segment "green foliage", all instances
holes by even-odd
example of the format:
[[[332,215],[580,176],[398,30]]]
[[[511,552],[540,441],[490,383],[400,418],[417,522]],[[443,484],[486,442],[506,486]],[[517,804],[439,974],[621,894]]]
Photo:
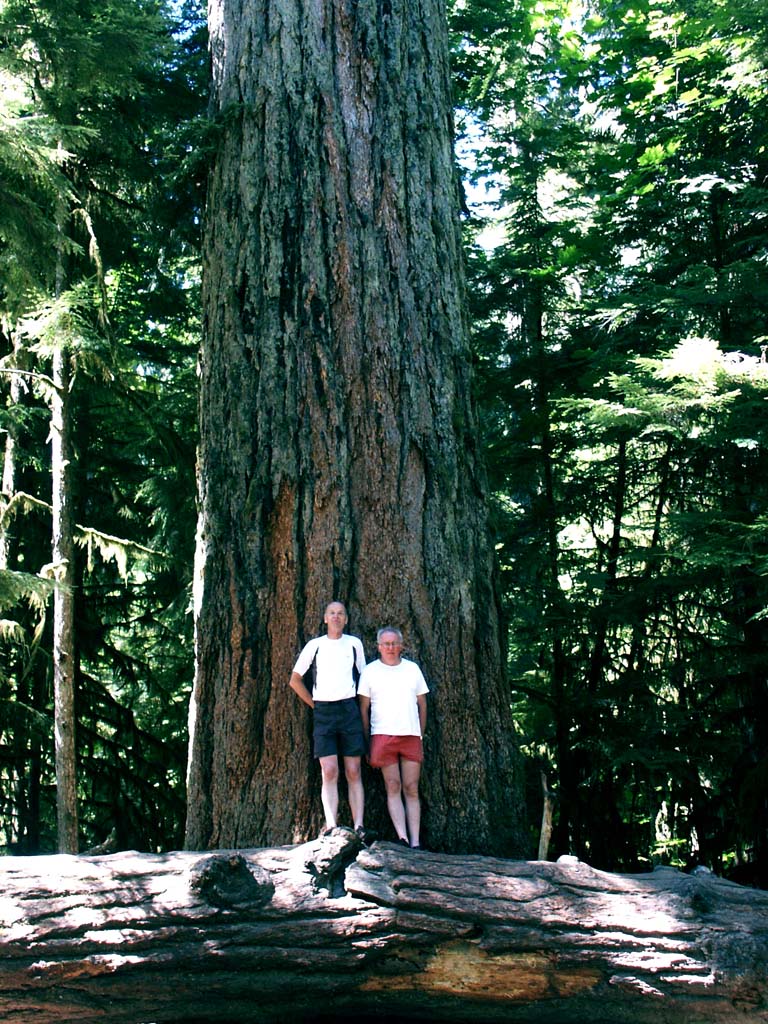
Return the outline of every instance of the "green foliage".
[[[767,871],[768,698],[764,668],[768,629],[768,520],[765,411],[768,338],[768,27],[752,0],[598,0],[587,8],[566,0],[460,0],[452,10],[457,117],[467,193],[467,249],[480,421],[488,460],[517,728],[524,748],[558,791],[554,853],[573,852],[606,869],[702,861],[717,869]],[[0,798],[7,846],[28,852],[53,848],[50,630],[42,611],[51,587],[47,418],[52,351],[64,343],[73,373],[74,494],[80,541],[76,576],[80,785],[85,845],[114,832],[117,843],[156,850],[181,842],[186,704],[191,672],[190,582],[195,521],[194,476],[199,274],[198,232],[207,165],[219,131],[205,116],[207,61],[203,13],[194,3],[166,7],[151,0],[105,3],[1,0],[0,5],[0,188],[0,389],[7,486],[0,497],[0,541],[9,563],[0,567]],[[538,784],[531,811],[532,832],[539,819]]]
[[[46,578],[23,573],[5,570],[0,570],[0,611],[13,607],[23,600],[28,602],[34,608],[40,612],[44,611],[54,583]]]
[[[192,672],[189,592],[195,519],[194,476],[198,278],[197,225],[205,160],[190,151],[205,104],[205,38],[203,17],[192,2],[172,11],[155,2],[62,5],[5,0],[0,4],[1,72],[13,86],[13,105],[3,106],[0,176],[16,187],[18,210],[0,212],[1,387],[8,390],[0,424],[6,431],[4,492],[0,497],[0,544],[13,570],[30,576],[50,562],[50,466],[46,443],[51,357],[63,345],[69,358],[74,458],[72,504],[78,522],[75,570],[78,768],[83,846],[111,837],[121,845],[156,850],[180,844],[183,825],[186,707]],[[2,840],[19,853],[54,848],[50,623],[15,599],[9,607],[15,625],[4,649],[8,669],[0,699],[0,804],[5,812]]]
[[[468,221],[472,307],[480,403],[493,490],[516,717],[524,746],[558,786],[555,852],[573,852],[604,868],[629,868],[660,859],[682,864],[700,860],[717,869],[751,863],[768,878],[765,792],[757,787],[768,763],[767,691],[759,665],[765,654],[765,520],[766,282],[768,173],[765,118],[768,71],[765,26],[750,3],[597,3],[586,13],[577,6],[485,3],[458,4],[453,17],[462,125],[475,142],[467,180],[474,189],[491,184],[492,221]]]

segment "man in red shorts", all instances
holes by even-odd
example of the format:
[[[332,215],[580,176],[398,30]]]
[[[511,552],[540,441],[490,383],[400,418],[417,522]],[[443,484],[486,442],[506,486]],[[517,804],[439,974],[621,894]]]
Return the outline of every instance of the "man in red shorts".
[[[420,850],[420,820],[421,810],[418,786],[423,755],[422,738],[426,725],[427,711],[426,696],[428,688],[422,672],[414,662],[402,658],[403,640],[402,633],[394,627],[384,627],[377,632],[379,659],[366,666],[359,681],[358,696],[365,735],[370,737],[369,761],[372,766],[381,769],[386,787],[388,810],[400,843]]]

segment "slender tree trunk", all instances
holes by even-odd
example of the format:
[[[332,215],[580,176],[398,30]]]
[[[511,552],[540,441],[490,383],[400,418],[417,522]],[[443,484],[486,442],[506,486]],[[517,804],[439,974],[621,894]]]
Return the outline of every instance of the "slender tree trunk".
[[[15,491],[16,469],[16,433],[12,421],[5,432],[5,441],[3,449],[2,472],[0,476],[0,571],[7,571],[10,567],[11,552],[10,519],[7,511]],[[10,737],[14,753],[14,769],[15,813],[7,814],[6,835],[18,843],[22,835],[23,825],[22,820],[25,794],[23,773],[18,770],[19,752],[25,750],[27,737],[25,728],[16,724]],[[8,406],[12,409],[20,400],[20,377],[12,372],[10,380]],[[17,666],[6,665],[3,674],[13,680]],[[13,343],[12,366],[17,366],[17,344]],[[16,661],[15,651],[10,656]],[[16,687],[16,700],[20,696]]]
[[[568,620],[568,612],[560,581],[560,527],[557,494],[557,459],[552,427],[552,409],[550,359],[545,330],[545,296],[541,279],[533,275],[527,283],[524,324],[526,345],[537,368],[534,409],[538,424],[537,445],[540,456],[540,491],[538,504],[545,547],[543,591],[550,646],[549,658],[550,688],[555,727],[555,743],[557,766],[557,821],[553,820],[553,805],[545,782],[545,804],[540,839],[539,858],[547,857],[553,829],[558,852],[570,852],[580,833],[578,776],[574,764],[572,737],[574,710],[574,695],[562,624]],[[526,220],[529,237],[532,241],[534,266],[542,266],[548,258],[538,250],[542,232],[542,214],[539,198],[541,185],[539,164],[526,146],[524,150],[525,182],[527,187]],[[546,851],[542,852],[545,837]]]
[[[74,571],[74,514],[71,497],[70,384],[69,353],[66,344],[61,344],[54,351],[52,375],[54,386],[51,412],[53,549],[52,554],[58,585],[54,592],[53,645],[54,714],[58,847],[60,853],[78,853],[78,821],[76,779],[74,621],[73,575]]]
[[[439,849],[517,852],[522,850],[517,762],[505,686],[497,601],[470,395],[444,10],[439,0],[362,2],[347,0],[213,0],[210,6],[214,111],[223,128],[209,188],[204,261],[204,341],[202,357],[200,503],[196,608],[197,665],[191,719],[187,845],[194,847],[297,841],[320,824],[318,786],[310,770],[309,715],[286,684],[301,643],[319,631],[325,602],[342,598],[351,612],[350,626],[372,653],[376,626],[397,624],[432,687],[423,788],[426,841]],[[388,829],[382,802],[375,825]]]
[[[10,833],[16,850],[20,853],[35,853],[39,852],[41,753],[39,737],[29,724],[29,716],[24,713],[15,713],[9,736],[14,783],[13,812],[9,815]],[[0,492],[0,571],[16,567],[17,545],[11,525],[12,517],[6,519],[6,512],[17,488],[19,438],[12,416],[5,434]],[[31,651],[21,657],[16,648],[10,651],[11,663],[4,665],[5,674],[12,682],[13,699],[20,708],[32,708],[44,714],[43,684],[34,663],[39,640],[37,636]],[[11,372],[9,388],[9,408],[18,408],[23,400],[25,390],[22,374]],[[12,331],[10,340],[12,347],[12,369],[28,370],[29,356]]]
[[[10,566],[10,545],[9,522],[6,518],[5,513],[16,489],[16,432],[12,422],[5,431],[5,440],[3,452],[2,477],[0,481],[0,569],[7,570]],[[9,408],[19,405],[21,397],[21,376],[11,372],[9,388]],[[13,340],[13,368],[19,365],[19,344]]]
[[[610,662],[610,652],[608,648],[609,629],[616,599],[618,572],[627,495],[627,443],[625,438],[620,438],[617,448],[611,532],[607,545],[604,573],[605,578],[599,602],[595,610],[592,626],[592,652],[586,676],[588,694],[593,698],[598,694],[605,680],[607,668]],[[593,709],[589,709],[588,714],[593,719]]]
[[[554,795],[549,789],[546,773],[542,770],[540,773],[543,801],[542,819],[541,824],[537,860],[544,861],[548,859],[553,825]]]
[[[546,608],[551,642],[550,657],[550,687],[555,725],[555,744],[558,772],[557,786],[558,800],[556,822],[550,817],[550,833],[553,829],[558,853],[570,852],[574,841],[578,842],[581,824],[578,777],[574,764],[572,737],[575,703],[568,656],[564,639],[563,623],[567,621],[568,614],[560,580],[560,550],[558,508],[556,493],[556,463],[551,426],[552,415],[546,355],[544,350],[543,313],[539,283],[534,282],[537,311],[534,339],[540,362],[540,373],[536,393],[541,430],[540,441],[542,490],[541,505],[546,542],[545,581]],[[551,836],[547,836],[548,851]],[[550,806],[550,814],[555,810]]]

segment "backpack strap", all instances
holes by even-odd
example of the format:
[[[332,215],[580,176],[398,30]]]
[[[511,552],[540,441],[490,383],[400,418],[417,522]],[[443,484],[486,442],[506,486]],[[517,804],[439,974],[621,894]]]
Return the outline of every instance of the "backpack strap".
[[[353,643],[353,658],[352,675],[356,692],[358,686],[361,673],[357,661],[357,648]]]
[[[317,668],[316,664],[319,647],[319,642],[316,646],[312,660],[306,674],[308,677],[309,683],[308,687],[310,694],[314,695],[314,691],[316,686]]]
[[[316,684],[317,670],[316,664],[319,648],[319,637],[312,660],[305,676],[308,677],[309,685],[305,684],[313,696]],[[358,685],[361,673],[357,663],[357,649],[353,643],[353,659],[352,674],[356,691]]]

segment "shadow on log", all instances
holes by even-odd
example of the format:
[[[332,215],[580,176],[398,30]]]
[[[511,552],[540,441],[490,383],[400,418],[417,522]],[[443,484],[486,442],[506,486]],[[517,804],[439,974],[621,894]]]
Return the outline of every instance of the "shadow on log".
[[[383,841],[366,850],[347,829],[337,829],[326,838],[301,846],[213,853],[119,854],[91,857],[4,858],[0,863],[0,1018],[8,1024],[197,1024],[332,1020],[497,1021],[543,1024],[666,1024],[768,1021],[768,893],[745,888],[710,875],[686,875],[670,869],[634,876],[602,873],[570,857],[555,864],[413,852]]]

